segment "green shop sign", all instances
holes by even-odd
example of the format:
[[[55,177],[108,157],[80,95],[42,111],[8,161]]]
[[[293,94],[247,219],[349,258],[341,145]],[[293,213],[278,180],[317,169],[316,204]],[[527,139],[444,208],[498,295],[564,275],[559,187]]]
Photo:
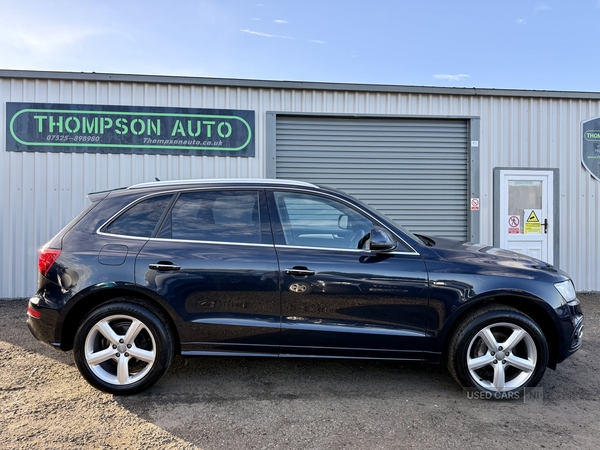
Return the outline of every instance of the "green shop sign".
[[[254,157],[255,153],[254,130],[255,118],[254,111],[240,110],[90,105],[22,103],[8,102],[6,107],[7,127],[7,151],[24,152],[58,152],[199,155]]]
[[[600,181],[600,118],[595,118],[582,122],[582,152],[581,156],[583,165],[590,173],[593,177]]]

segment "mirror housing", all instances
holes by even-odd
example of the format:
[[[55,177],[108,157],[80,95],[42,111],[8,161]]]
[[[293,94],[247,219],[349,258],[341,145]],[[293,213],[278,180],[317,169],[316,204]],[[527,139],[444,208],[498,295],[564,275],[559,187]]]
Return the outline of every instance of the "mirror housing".
[[[370,235],[370,249],[377,252],[387,252],[396,249],[398,244],[394,238],[390,234],[386,229],[379,227],[372,227]]]

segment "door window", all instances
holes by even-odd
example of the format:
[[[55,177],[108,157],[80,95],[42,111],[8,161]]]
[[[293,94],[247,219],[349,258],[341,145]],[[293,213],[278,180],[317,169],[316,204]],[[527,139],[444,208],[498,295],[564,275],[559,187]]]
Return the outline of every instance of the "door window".
[[[317,247],[351,249],[365,248],[370,231],[373,225],[372,221],[348,206],[328,198],[314,195],[286,192],[274,192],[275,200],[285,239],[287,245],[310,247]]]
[[[536,180],[508,180],[508,214],[511,218],[515,216],[519,218],[515,223],[519,229],[519,234],[523,234],[525,230],[525,225],[529,216],[531,211],[542,210],[542,181]]]
[[[258,192],[254,191],[204,191],[181,194],[161,229],[157,237],[163,238],[183,240],[243,243],[261,243],[261,237]]]

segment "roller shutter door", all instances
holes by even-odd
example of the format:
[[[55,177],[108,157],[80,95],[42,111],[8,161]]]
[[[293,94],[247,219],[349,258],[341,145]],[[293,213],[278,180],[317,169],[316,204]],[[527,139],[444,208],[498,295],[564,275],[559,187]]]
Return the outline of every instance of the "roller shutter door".
[[[411,231],[467,240],[468,170],[468,129],[466,120],[434,119],[362,118],[333,118],[278,115],[276,125],[276,177],[283,179],[295,179],[340,189],[351,194],[382,212]]]

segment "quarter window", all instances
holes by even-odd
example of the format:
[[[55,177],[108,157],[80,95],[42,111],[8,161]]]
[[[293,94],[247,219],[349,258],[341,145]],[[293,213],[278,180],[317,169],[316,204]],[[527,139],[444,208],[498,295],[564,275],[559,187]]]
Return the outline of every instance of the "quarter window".
[[[150,237],[158,223],[164,211],[173,195],[161,195],[143,200],[129,208],[102,230],[104,232],[114,234],[138,237]]]
[[[185,193],[181,194],[167,218],[158,235],[159,238],[186,240],[244,243],[261,243],[261,234],[258,192],[254,191],[203,191],[201,192]]]

